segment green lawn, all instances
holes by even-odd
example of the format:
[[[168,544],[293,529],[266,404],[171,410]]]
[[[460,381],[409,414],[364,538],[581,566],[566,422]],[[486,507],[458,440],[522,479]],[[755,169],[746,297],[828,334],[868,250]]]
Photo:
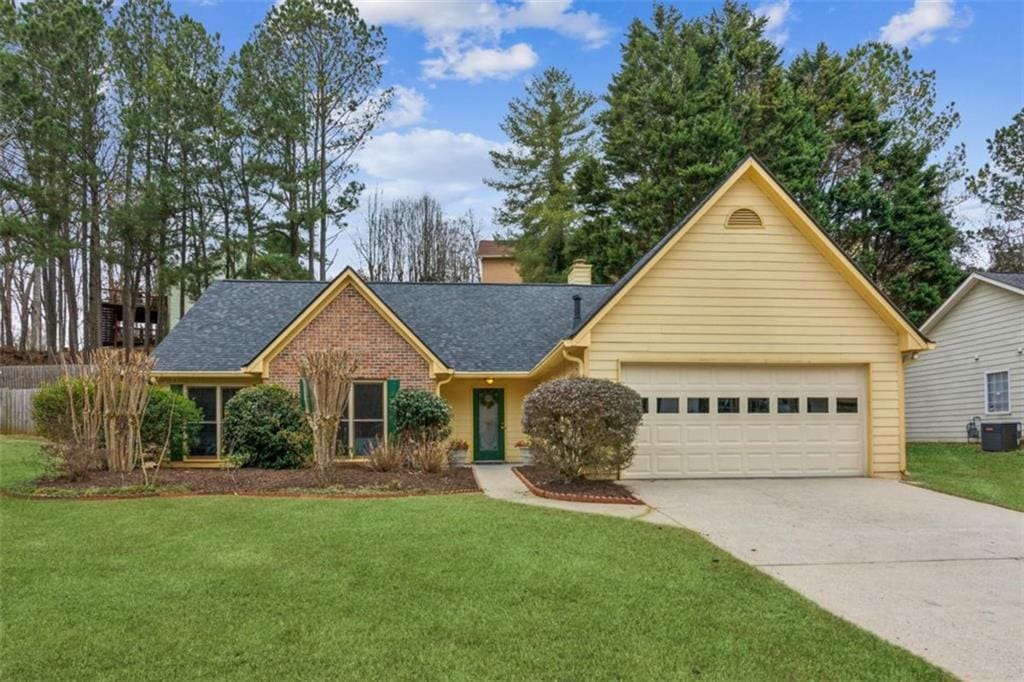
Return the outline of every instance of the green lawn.
[[[468,495],[358,501],[215,497],[98,501],[0,500],[0,678],[14,680],[50,678],[81,679],[345,679],[933,679],[945,675],[923,661],[835,617],[691,533],[629,521],[526,507]],[[9,486],[34,475],[31,460],[38,444],[0,440],[0,482]]]
[[[907,445],[907,466],[909,479],[927,488],[1009,508],[1024,511],[1024,450],[1006,453],[983,453],[978,445],[962,444],[933,444],[915,443]]]

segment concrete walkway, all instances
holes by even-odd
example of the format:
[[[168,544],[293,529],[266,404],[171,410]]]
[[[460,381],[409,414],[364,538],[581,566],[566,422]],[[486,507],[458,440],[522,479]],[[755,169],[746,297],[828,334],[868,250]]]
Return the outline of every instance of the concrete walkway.
[[[617,516],[692,529],[732,554],[775,577],[832,612],[968,680],[1024,680],[1024,514],[894,482],[871,479],[723,480],[632,481],[626,483],[649,506],[601,505],[554,501],[532,496],[505,464],[475,468],[483,492],[495,498],[539,506]]]

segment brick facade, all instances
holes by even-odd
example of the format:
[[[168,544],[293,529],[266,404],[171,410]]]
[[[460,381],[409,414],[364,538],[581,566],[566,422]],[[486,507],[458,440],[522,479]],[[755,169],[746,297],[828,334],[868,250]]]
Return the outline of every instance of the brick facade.
[[[270,363],[268,383],[280,383],[289,389],[297,390],[299,379],[299,360],[309,350],[337,348],[347,349],[354,354],[358,364],[357,378],[362,379],[376,379],[399,378],[401,388],[434,389],[435,382],[430,373],[429,363],[370,304],[355,288],[350,286],[343,289]]]

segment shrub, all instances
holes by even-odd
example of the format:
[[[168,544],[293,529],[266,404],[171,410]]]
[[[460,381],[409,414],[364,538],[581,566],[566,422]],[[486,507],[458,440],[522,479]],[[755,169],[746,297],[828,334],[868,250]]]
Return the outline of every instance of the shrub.
[[[402,468],[406,462],[407,456],[405,451],[400,442],[396,439],[392,442],[386,443],[381,441],[374,445],[367,453],[367,466],[371,469],[376,471],[387,472],[396,471]]]
[[[401,390],[395,395],[392,406],[395,414],[395,425],[397,432],[407,439],[422,441],[442,441],[451,434],[452,410],[445,400],[430,392],[418,389]]]
[[[140,433],[144,450],[160,453],[166,441],[168,446],[167,455],[170,459],[181,459],[189,453],[198,440],[199,425],[202,415],[197,405],[185,396],[165,388],[153,388],[150,393],[149,400],[142,421]]]
[[[241,390],[226,403],[223,430],[224,445],[226,452],[234,458],[243,460],[247,466],[275,469],[294,468],[304,465],[309,459],[312,449],[312,436],[296,395],[278,385],[260,385]]]
[[[405,442],[404,447],[408,461],[413,468],[426,473],[436,473],[446,468],[449,463],[449,454],[448,445],[442,440],[414,439]]]
[[[53,442],[65,442],[72,439],[71,408],[69,404],[69,387],[74,400],[75,415],[82,413],[85,384],[80,378],[62,378],[54,382],[45,384],[37,391],[32,400],[32,415],[38,434]]]
[[[641,398],[634,390],[612,381],[587,378],[566,378],[543,383],[526,396],[523,411],[523,429],[531,438],[532,451],[538,464],[554,467],[565,480],[581,479],[586,469],[603,471],[614,470],[628,465],[634,454],[633,444],[642,415]]]

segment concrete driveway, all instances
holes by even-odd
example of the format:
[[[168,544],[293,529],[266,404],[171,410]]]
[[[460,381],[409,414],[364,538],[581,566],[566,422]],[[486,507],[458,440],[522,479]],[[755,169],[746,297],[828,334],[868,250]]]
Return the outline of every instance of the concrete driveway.
[[[747,480],[627,481],[628,487],[664,517],[704,535],[712,542],[775,577],[836,614],[910,650],[961,677],[973,680],[1024,680],[1024,514],[921,489],[897,482],[867,479]]]

